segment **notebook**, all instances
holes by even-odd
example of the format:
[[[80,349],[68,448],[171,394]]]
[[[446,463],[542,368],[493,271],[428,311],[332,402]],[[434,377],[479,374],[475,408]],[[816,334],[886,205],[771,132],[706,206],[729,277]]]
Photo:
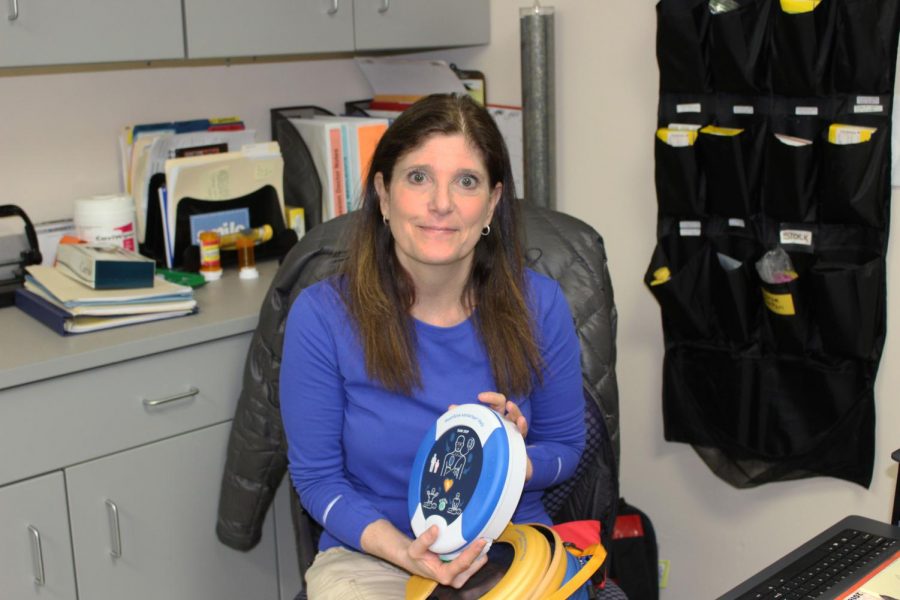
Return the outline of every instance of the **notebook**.
[[[859,516],[849,516],[839,522],[722,596],[719,600],[807,599],[836,600],[890,600],[900,598],[900,528]]]

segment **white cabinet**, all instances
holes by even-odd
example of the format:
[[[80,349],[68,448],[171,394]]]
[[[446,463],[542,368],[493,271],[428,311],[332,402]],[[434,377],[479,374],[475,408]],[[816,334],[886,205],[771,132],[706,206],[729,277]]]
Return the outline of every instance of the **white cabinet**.
[[[0,488],[0,588],[0,597],[21,600],[37,599],[52,600],[76,600],[76,594],[63,477],[61,471]]]
[[[252,2],[245,0],[184,0],[186,28],[187,54],[189,58],[204,58],[340,52],[353,50],[353,8],[350,0],[259,0]]]
[[[456,46],[486,44],[490,42],[490,2],[483,0],[354,0],[355,34],[355,46],[357,50],[380,50]]]
[[[95,600],[131,599],[242,600],[249,598],[277,600],[279,583],[274,576],[275,552],[273,518],[269,515],[260,544],[248,553],[235,552],[220,543],[215,534],[216,511],[230,423],[224,423],[65,469],[66,476],[79,597]]]
[[[0,16],[0,67],[47,65],[184,58],[181,0],[70,0],[53,2],[45,0],[10,0],[2,3],[7,13]]]

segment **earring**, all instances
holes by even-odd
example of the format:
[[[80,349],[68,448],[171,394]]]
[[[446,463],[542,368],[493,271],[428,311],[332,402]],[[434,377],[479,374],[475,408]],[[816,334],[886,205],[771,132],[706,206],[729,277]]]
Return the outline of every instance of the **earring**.
[[[383,214],[382,216],[383,223],[386,227],[388,225],[389,221]]]
[[[488,223],[481,231],[481,236],[486,236],[490,234],[491,228],[489,224]]]

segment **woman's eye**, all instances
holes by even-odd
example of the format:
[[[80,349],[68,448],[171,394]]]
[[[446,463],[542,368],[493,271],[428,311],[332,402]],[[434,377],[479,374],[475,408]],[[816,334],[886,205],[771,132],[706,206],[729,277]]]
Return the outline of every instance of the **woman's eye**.
[[[464,188],[468,189],[472,189],[476,187],[479,181],[474,177],[469,175],[465,175],[460,178],[460,183]]]
[[[412,171],[408,176],[409,181],[416,184],[420,184],[426,182],[426,176],[423,172],[419,171]]]

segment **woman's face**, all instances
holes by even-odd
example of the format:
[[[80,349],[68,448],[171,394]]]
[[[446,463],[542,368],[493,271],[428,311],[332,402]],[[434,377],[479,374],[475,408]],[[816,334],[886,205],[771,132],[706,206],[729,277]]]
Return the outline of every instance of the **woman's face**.
[[[501,183],[491,188],[487,170],[480,153],[468,143],[462,134],[447,135],[435,134],[425,139],[424,143],[401,157],[395,164],[389,192],[385,187],[381,172],[376,174],[375,179],[382,215],[388,220],[399,261],[412,275],[437,267],[453,266],[468,270],[471,264],[474,248],[481,236],[482,229],[489,224],[501,191]]]

